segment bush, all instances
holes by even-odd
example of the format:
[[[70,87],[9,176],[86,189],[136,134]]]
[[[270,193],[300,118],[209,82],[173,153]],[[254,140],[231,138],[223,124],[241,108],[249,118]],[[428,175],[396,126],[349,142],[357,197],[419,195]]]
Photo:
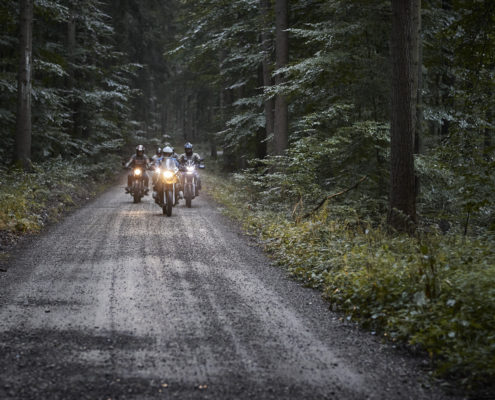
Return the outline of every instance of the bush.
[[[38,232],[46,222],[57,217],[63,210],[74,205],[76,197],[85,197],[95,190],[97,184],[102,182],[110,176],[115,169],[116,159],[109,158],[105,163],[86,165],[76,161],[71,162],[60,159],[53,160],[34,165],[32,172],[26,172],[16,169],[1,168],[0,193],[0,230],[19,234],[31,232]]]
[[[467,385],[483,384],[490,381],[495,375],[495,248],[490,240],[486,243],[457,237],[441,237],[430,235],[422,239],[406,237],[395,238],[370,232],[369,237],[356,239],[341,269],[326,276],[325,297],[331,302],[336,304],[351,317],[357,319],[370,329],[378,330],[393,340],[400,340],[419,345],[435,360],[439,373],[452,374],[462,377]]]

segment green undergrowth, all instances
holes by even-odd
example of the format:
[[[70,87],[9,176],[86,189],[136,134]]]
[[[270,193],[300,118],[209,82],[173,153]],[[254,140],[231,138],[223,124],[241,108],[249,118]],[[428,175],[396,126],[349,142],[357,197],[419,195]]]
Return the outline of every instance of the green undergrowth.
[[[407,343],[428,353],[439,375],[457,379],[465,388],[477,390],[495,381],[495,241],[491,238],[466,238],[459,235],[424,234],[420,237],[388,234],[382,227],[374,227],[360,220],[351,208],[342,206],[329,206],[311,218],[295,220],[287,213],[267,211],[267,207],[258,207],[248,195],[249,190],[229,178],[207,175],[205,179],[210,195],[225,208],[226,214],[240,221],[247,232],[260,238],[266,250],[275,262],[287,269],[295,277],[309,286],[320,289],[334,308],[344,312],[347,319],[356,321],[376,334],[398,343]]]
[[[115,173],[116,160],[109,158],[106,162],[89,165],[76,162],[64,161],[60,159],[49,161],[34,165],[32,172],[27,172],[17,169],[9,169],[0,167],[0,231],[16,235],[39,232],[46,223],[56,220],[65,211],[75,206],[79,202],[95,195]]]

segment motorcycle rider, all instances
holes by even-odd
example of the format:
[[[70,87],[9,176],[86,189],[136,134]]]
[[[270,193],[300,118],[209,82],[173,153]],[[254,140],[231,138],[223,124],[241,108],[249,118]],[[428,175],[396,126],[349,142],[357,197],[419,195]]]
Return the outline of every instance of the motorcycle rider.
[[[176,153],[174,147],[169,143],[171,142],[166,142],[164,148],[166,147],[170,147],[172,150],[172,157],[178,160],[179,159],[179,155]]]
[[[152,163],[155,167],[160,165],[162,160],[163,160],[162,148],[158,147],[156,153],[152,158]]]
[[[160,166],[162,162],[164,157],[163,158],[162,148],[158,147],[156,153],[152,158],[152,167],[153,171],[152,178],[152,182],[153,190],[155,191],[156,182],[158,177],[157,176],[156,169]],[[154,198],[155,197],[155,193],[154,192],[153,197]]]
[[[178,161],[174,154],[173,148],[169,146],[165,147],[162,151],[163,153],[163,158],[172,158],[174,161],[178,169],[180,165]]]
[[[166,146],[168,147],[163,148],[163,157],[166,158],[170,158],[174,161],[177,168],[178,170],[180,167],[180,165],[173,148],[170,146]],[[178,187],[177,200],[183,198],[182,181],[182,177],[180,177]]]
[[[179,164],[176,158],[173,157],[173,150],[171,147],[167,146],[162,149],[160,149],[161,153],[160,163],[156,166],[160,166],[163,160],[167,158],[171,158],[174,162],[177,169],[179,168]],[[156,202],[157,201],[157,197],[158,183],[158,177],[154,177],[153,182],[153,199],[154,197]]]
[[[201,164],[201,159],[199,155],[199,154],[193,152],[193,146],[190,142],[186,142],[184,146],[184,148],[185,152],[179,156],[179,162],[182,168],[184,166],[187,161],[192,160],[197,167]],[[201,180],[197,171],[196,170],[197,189],[200,190],[201,188]]]
[[[149,191],[148,186],[149,182],[149,178],[145,170],[149,167],[149,160],[145,153],[145,149],[143,145],[137,145],[136,148],[136,154],[133,154],[130,159],[125,165],[126,168],[140,167],[142,170],[144,181],[145,191],[146,196]],[[128,185],[126,188],[126,193],[129,193],[132,183],[133,176],[132,171],[128,176]]]

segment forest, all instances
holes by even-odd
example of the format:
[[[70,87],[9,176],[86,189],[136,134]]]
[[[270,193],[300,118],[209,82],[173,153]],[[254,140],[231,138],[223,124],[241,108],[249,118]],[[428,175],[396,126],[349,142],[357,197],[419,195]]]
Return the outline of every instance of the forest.
[[[121,173],[120,161],[132,153],[136,144],[144,144],[150,156],[168,140],[180,151],[187,140],[206,158],[208,193],[257,238],[273,260],[306,285],[320,289],[332,308],[383,338],[428,354],[438,376],[454,378],[470,391],[485,387],[495,376],[495,2],[490,0],[221,0],[2,0],[0,7],[0,231],[3,245],[23,234],[40,231],[44,225]]]

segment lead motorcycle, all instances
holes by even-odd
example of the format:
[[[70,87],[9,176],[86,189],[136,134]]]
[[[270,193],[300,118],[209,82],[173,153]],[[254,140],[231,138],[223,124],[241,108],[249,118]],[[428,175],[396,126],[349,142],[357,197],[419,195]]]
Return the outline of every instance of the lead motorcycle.
[[[172,158],[165,158],[160,167],[155,168],[156,179],[155,186],[156,192],[154,195],[155,201],[162,209],[163,213],[170,217],[172,214],[172,209],[176,202],[178,195],[178,189],[179,182],[178,169],[175,162]]]
[[[186,204],[186,207],[191,208],[192,204],[192,200],[199,195],[198,178],[198,173],[196,169],[196,163],[192,160],[187,160],[182,168],[183,172],[184,196]],[[202,162],[197,166],[202,169],[205,167]]]

